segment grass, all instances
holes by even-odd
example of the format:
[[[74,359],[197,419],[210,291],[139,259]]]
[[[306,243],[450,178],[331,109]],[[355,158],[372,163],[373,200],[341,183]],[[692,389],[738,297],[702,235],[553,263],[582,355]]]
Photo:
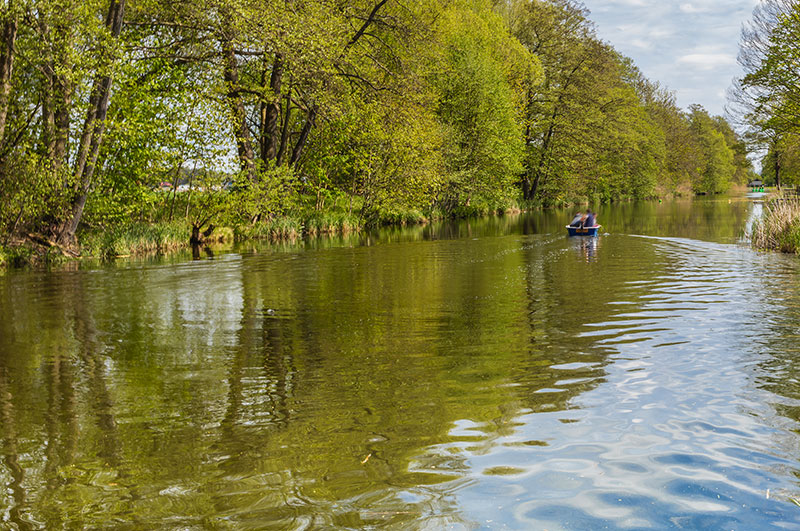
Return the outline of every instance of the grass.
[[[87,256],[107,258],[154,253],[164,253],[187,247],[191,236],[191,228],[182,222],[152,224],[142,223],[135,223],[119,226],[100,232],[89,232],[80,235],[81,256]]]
[[[334,234],[345,234],[360,231],[362,226],[357,216],[352,215],[342,212],[315,212],[306,218],[303,224],[304,233],[309,235]]]
[[[293,241],[306,236],[346,236],[360,232],[368,226],[399,226],[422,225],[435,220],[455,218],[466,218],[517,211],[531,207],[515,201],[505,209],[494,208],[486,204],[463,206],[448,212],[437,210],[401,207],[381,208],[363,217],[359,215],[363,208],[362,198],[334,197],[326,210],[315,211],[310,206],[295,208],[293,214],[266,219],[255,223],[241,223],[234,217],[221,216],[219,221],[231,226],[217,227],[203,243],[214,244],[254,240]],[[161,204],[162,209],[139,216],[140,221],[131,221],[118,224],[111,223],[102,229],[86,229],[79,232],[80,257],[106,260],[121,257],[169,253],[190,247],[191,227],[185,220],[171,222],[155,221],[160,217],[165,217],[170,201]],[[30,265],[53,264],[70,259],[57,247],[38,246],[33,242],[20,241],[0,248],[0,269]],[[185,208],[178,201],[175,212],[180,212]]]
[[[796,199],[783,199],[777,198],[767,203],[761,218],[754,223],[751,235],[752,245],[758,249],[780,251],[786,253],[797,253],[800,248],[800,202]]]
[[[392,209],[383,209],[377,212],[377,224],[382,225],[399,225],[401,226],[417,224],[423,224],[429,222],[429,216],[426,216],[421,210],[415,209],[406,209],[394,208]]]
[[[283,239],[294,239],[300,236],[302,233],[303,226],[301,221],[295,218],[287,217],[282,217],[259,222],[250,225],[236,226],[233,230],[234,240],[239,241],[268,239],[272,240]]]

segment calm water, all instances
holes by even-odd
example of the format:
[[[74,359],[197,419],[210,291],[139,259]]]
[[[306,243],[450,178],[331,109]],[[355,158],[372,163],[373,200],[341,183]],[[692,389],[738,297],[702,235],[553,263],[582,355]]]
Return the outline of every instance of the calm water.
[[[380,232],[369,236],[237,249],[192,261],[190,256],[48,272],[11,272],[0,278],[0,528],[23,529],[628,529],[800,529],[800,259],[753,252],[741,241],[742,231],[758,206],[748,197],[719,200],[614,206],[599,211],[606,233],[597,239],[566,238],[563,227],[570,213],[562,211]]]

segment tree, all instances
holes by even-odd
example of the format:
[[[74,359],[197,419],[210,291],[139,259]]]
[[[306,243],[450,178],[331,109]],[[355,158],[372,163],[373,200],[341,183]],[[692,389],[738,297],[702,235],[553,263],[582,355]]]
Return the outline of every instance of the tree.
[[[440,25],[443,42],[441,68],[435,71],[432,82],[437,87],[438,99],[437,115],[444,129],[444,158],[448,176],[440,202],[446,211],[462,203],[468,205],[477,197],[492,202],[509,194],[511,187],[522,169],[523,146],[521,98],[536,83],[539,73],[539,63],[509,34],[500,17],[485,7],[474,9],[450,8],[442,15]],[[519,87],[521,93],[515,93],[514,87]]]
[[[691,127],[700,147],[702,156],[701,165],[698,169],[698,175],[693,183],[694,193],[713,194],[724,192],[728,189],[731,179],[737,171],[734,165],[734,154],[725,141],[725,136],[715,128],[715,122],[700,105],[692,105],[690,115]]]
[[[752,146],[768,153],[766,162],[770,167],[776,186],[781,187],[781,146],[786,144],[785,138],[800,133],[800,88],[798,82],[797,62],[800,58],[800,31],[800,4],[793,0],[767,0],[755,8],[752,21],[743,28],[740,46],[739,62],[745,71],[745,76],[738,81],[731,92],[732,111],[747,128],[747,138]]]
[[[102,54],[105,61],[100,62],[92,88],[86,117],[78,149],[74,172],[73,196],[70,202],[70,214],[57,230],[57,242],[70,246],[76,245],[75,232],[81,220],[95,172],[100,149],[102,143],[111,92],[113,73],[118,55],[116,47],[122,29],[126,0],[110,0],[105,25],[108,32],[108,42],[97,51]]]
[[[74,244],[75,229],[80,222],[88,193],[94,181],[110,100],[113,75],[120,56],[125,1],[22,0],[8,3],[3,13],[5,50],[0,62],[0,117],[3,124],[3,148],[0,152],[0,168],[5,176],[2,193],[3,206],[15,212],[14,217],[1,220],[13,231],[20,225],[44,233],[45,237],[71,248]],[[15,56],[24,61],[25,67],[22,71],[12,69]],[[74,129],[73,118],[80,115],[85,117],[80,131]],[[70,146],[70,138],[78,139],[78,143]]]

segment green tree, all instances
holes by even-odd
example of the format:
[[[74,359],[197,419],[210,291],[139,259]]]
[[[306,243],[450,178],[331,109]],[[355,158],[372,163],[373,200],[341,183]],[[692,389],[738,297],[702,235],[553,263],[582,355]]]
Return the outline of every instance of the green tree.
[[[539,58],[544,70],[544,82],[528,92],[525,104],[525,138],[527,149],[522,186],[524,199],[539,198],[548,204],[569,201],[582,196],[591,196],[609,199],[627,195],[642,197],[652,195],[659,162],[665,156],[657,127],[643,110],[629,76],[630,61],[621,57],[615,50],[597,39],[585,8],[576,2],[555,0],[507,1],[503,11],[514,34],[528,50]]]
[[[485,6],[478,5],[472,9],[457,5],[444,13],[440,21],[443,43],[441,69],[434,70],[434,82],[438,92],[437,114],[444,130],[444,156],[447,178],[439,203],[446,211],[462,204],[468,205],[476,199],[490,204],[510,195],[513,183],[522,170],[523,145],[521,99],[526,91],[537,82],[539,62],[510,35],[501,18]],[[517,87],[521,93],[514,93]]]
[[[701,106],[695,104],[691,109],[690,117],[692,130],[699,144],[702,156],[701,165],[698,169],[698,174],[693,184],[694,193],[714,194],[723,192],[727,190],[731,180],[736,175],[736,168],[734,164],[734,151],[727,145],[724,134],[715,128],[715,122]]]
[[[746,75],[737,82],[731,93],[732,110],[747,128],[747,137],[753,148],[766,153],[762,166],[769,169],[775,184],[780,187],[782,183],[781,162],[784,158],[781,152],[782,147],[792,143],[786,139],[800,132],[800,89],[797,83],[796,65],[800,57],[800,5],[792,0],[767,0],[754,9],[752,21],[742,29],[739,59]]]

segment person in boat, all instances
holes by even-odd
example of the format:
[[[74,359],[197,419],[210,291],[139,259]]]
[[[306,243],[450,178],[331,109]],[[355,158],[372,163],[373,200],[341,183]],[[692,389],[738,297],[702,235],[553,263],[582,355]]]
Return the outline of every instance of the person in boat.
[[[592,211],[587,211],[587,214],[583,222],[583,227],[594,227],[595,225],[595,215]]]
[[[580,227],[585,216],[585,214],[581,212],[577,212],[574,217],[570,223],[569,226],[574,227]]]

